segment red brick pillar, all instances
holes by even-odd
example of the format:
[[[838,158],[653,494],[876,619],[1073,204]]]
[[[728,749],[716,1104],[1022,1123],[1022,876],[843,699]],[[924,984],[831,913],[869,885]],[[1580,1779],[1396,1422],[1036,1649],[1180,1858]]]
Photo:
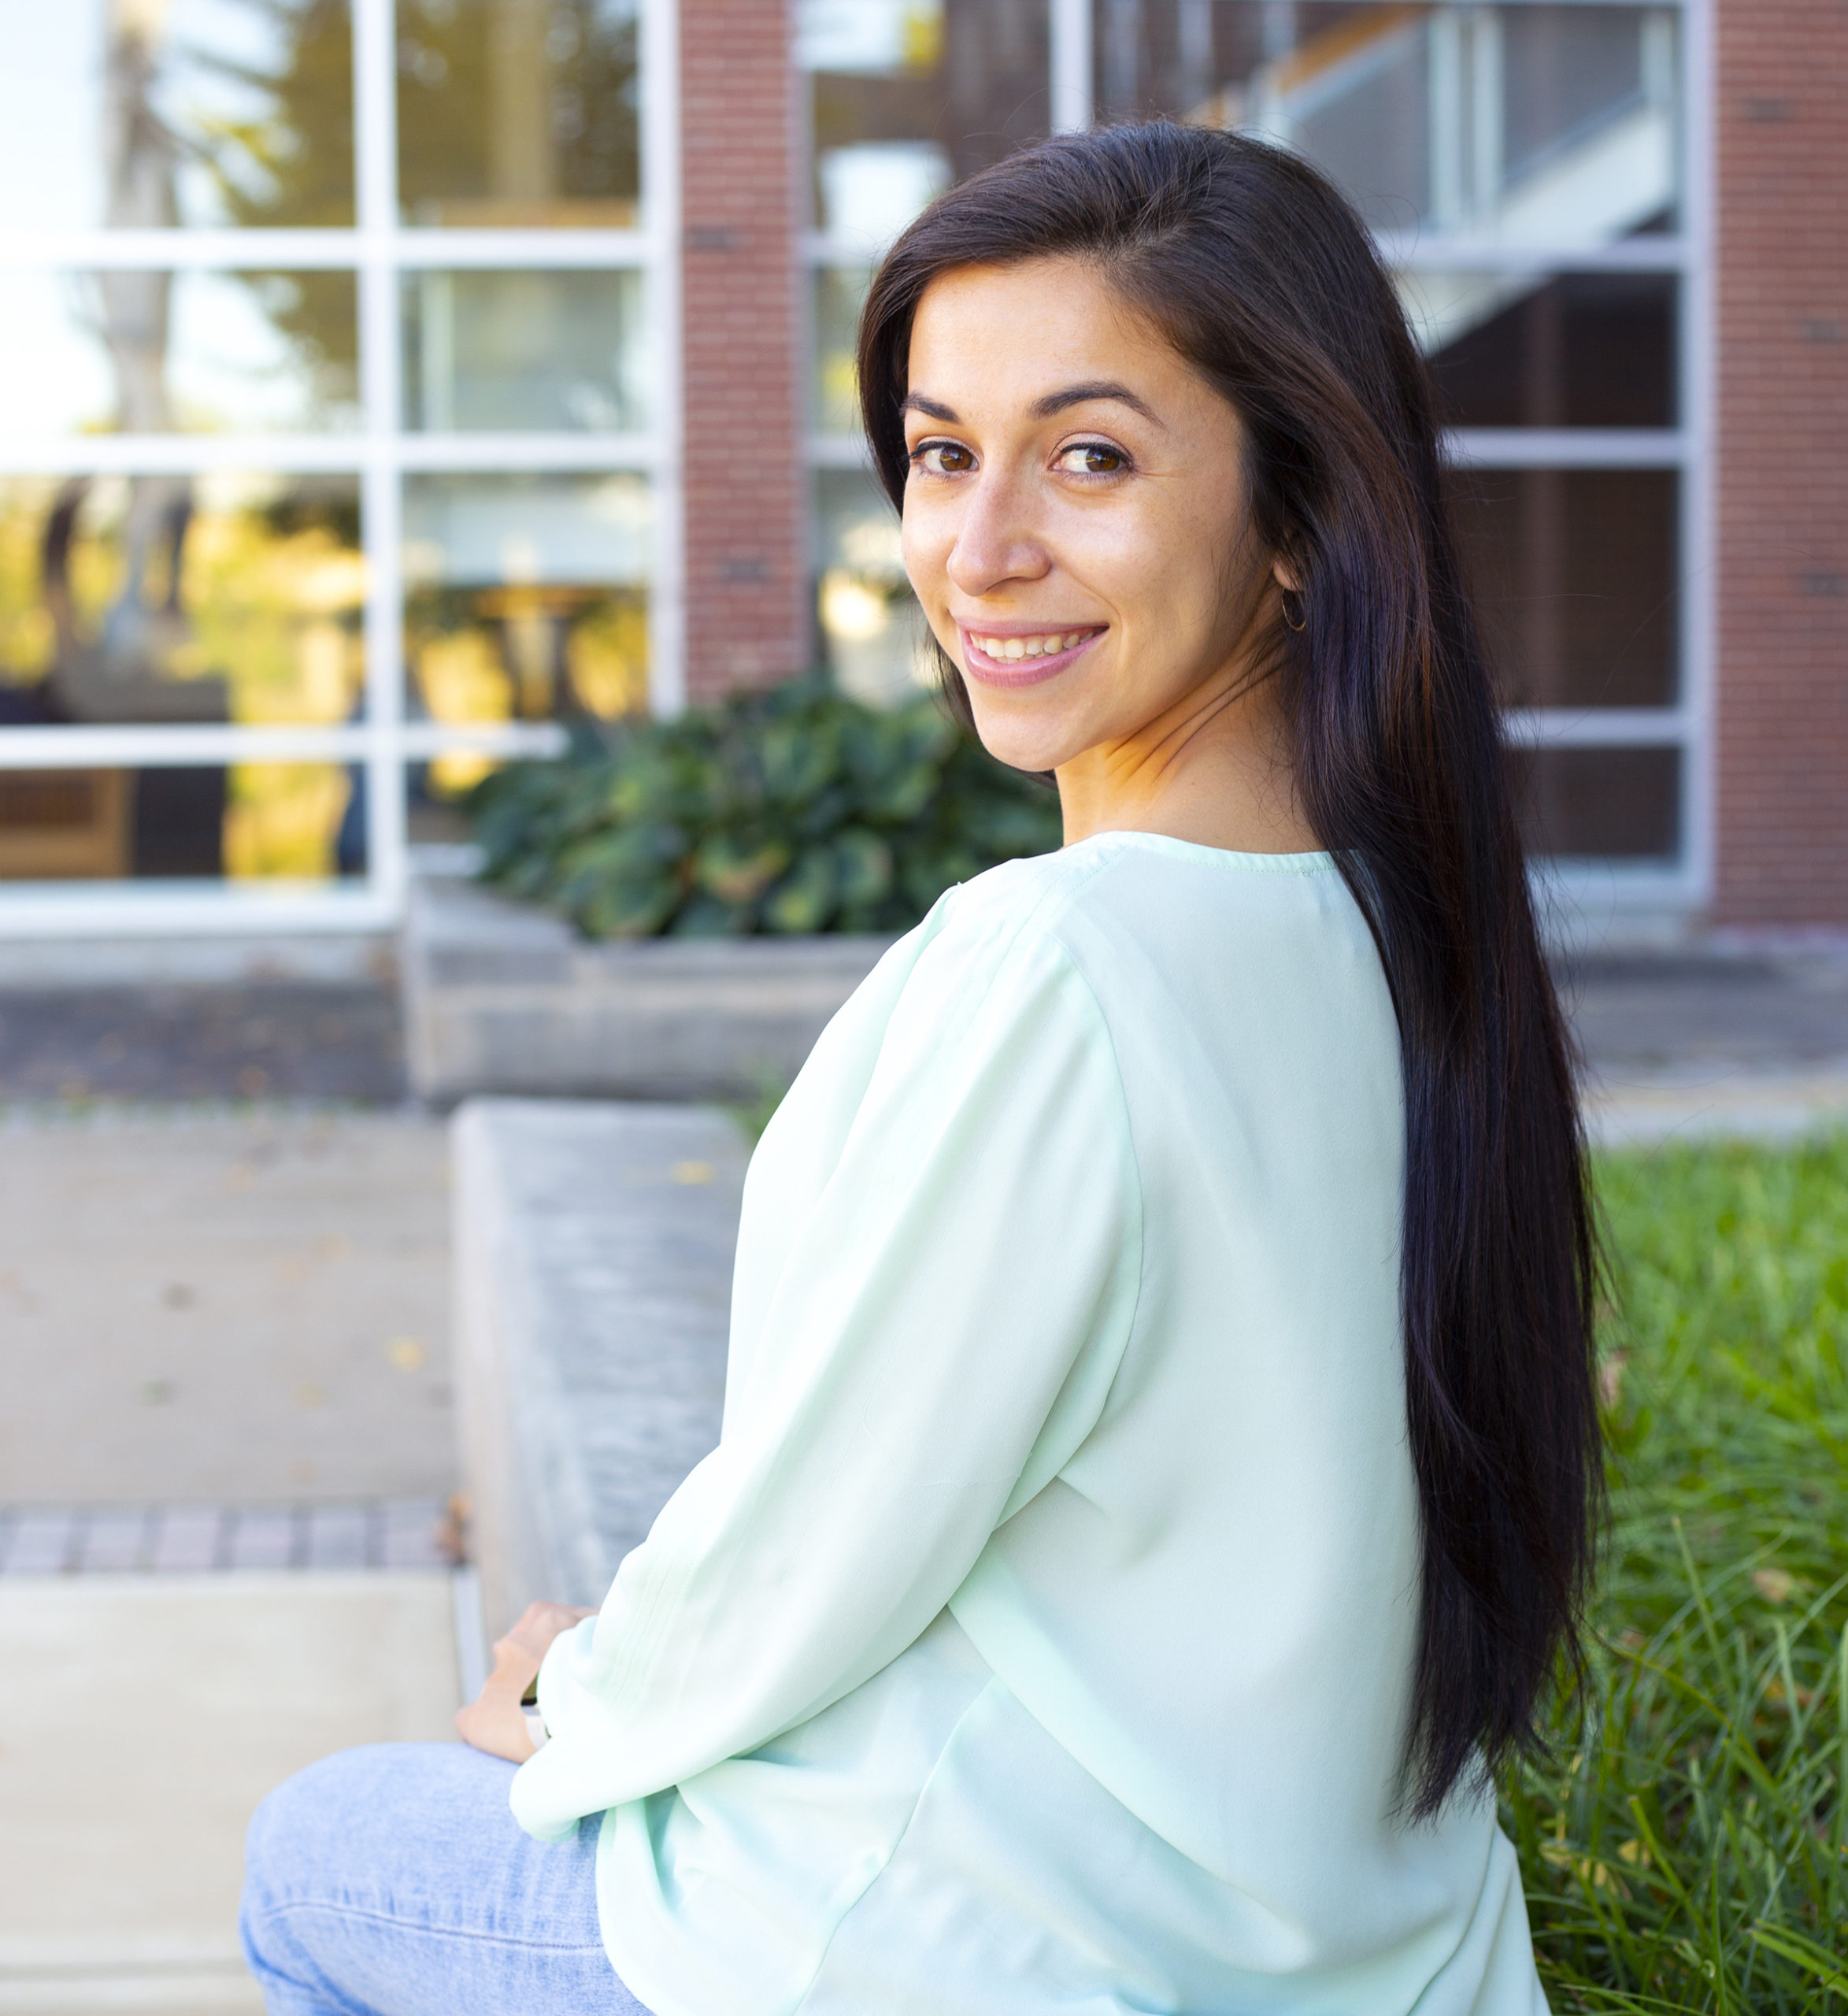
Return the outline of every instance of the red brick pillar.
[[[768,684],[805,669],[810,654],[805,530],[807,505],[795,239],[800,135],[789,8],[777,0],[681,0],[684,419],[687,694],[694,705],[736,687]]]
[[[1848,8],[1839,0],[1718,0],[1716,79],[1718,144],[1718,916],[1729,923],[1848,925]]]

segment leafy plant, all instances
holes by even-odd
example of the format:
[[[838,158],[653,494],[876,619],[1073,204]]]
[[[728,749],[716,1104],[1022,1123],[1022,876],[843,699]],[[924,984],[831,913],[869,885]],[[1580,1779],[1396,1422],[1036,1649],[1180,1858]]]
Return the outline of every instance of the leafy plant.
[[[1555,2010],[1733,2012],[1754,2016],[1848,2010],[1848,1137],[1779,1151],[1720,1144],[1602,1156],[1598,1171],[1619,1288],[1603,1329],[1603,1374],[1612,1450],[1613,1522],[1598,1607],[1591,1683],[1583,1710],[1559,1717],[1554,1761],[1516,1772],[1504,1795],[1503,1819],[1520,1851],[1542,1971]]]
[[[917,922],[945,889],[1003,860],[1048,850],[1061,837],[1057,801],[1048,789],[998,765],[957,730],[927,696],[892,712],[874,711],[839,696],[818,680],[794,684],[667,721],[580,732],[570,755],[557,763],[515,765],[487,778],[471,798],[475,833],[485,850],[484,878],[513,895],[562,910],[591,938],[900,931]]]

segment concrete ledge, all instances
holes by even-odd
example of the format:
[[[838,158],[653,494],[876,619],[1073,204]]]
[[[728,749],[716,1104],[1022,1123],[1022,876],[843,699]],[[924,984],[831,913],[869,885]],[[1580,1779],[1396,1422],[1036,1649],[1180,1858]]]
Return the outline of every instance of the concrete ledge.
[[[455,1364],[463,1469],[486,1633],[495,1636],[535,1597],[593,1606],[684,1475],[717,1443],[722,1411],[731,1280],[746,1150],[740,1132],[724,1114],[698,1107],[481,1100],[468,1102],[453,1121],[456,1269]]]
[[[587,943],[562,919],[454,879],[430,878],[412,885],[402,946],[409,1080],[417,1096],[443,1105],[477,1093],[601,1095],[644,1099],[720,1098],[750,1095],[767,1079],[791,1080],[823,1028],[891,942],[882,937],[839,936]]]
[[[246,1828],[256,1803],[277,1784],[320,1756],[366,1742],[451,1740],[458,1692],[450,1576],[444,1573],[53,1576],[0,1581],[0,1716],[13,1737],[0,1751],[0,2011],[8,2016],[206,2016],[208,2010],[262,2016],[263,1996],[243,1967],[236,1931]]]
[[[1584,1092],[1587,1131],[1594,1143],[1605,1147],[1636,1147],[1729,1139],[1783,1144],[1831,1132],[1848,1130],[1848,1070],[1803,1073],[1742,1074],[1627,1083],[1594,1082]]]

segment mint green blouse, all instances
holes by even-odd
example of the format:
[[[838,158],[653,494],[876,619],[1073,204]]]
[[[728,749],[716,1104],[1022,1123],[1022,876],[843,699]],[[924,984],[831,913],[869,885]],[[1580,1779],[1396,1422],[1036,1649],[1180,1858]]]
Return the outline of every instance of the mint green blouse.
[[[1543,2010],[1514,1856],[1485,1797],[1461,1792],[1434,1824],[1406,1829],[1392,1818],[1417,1619],[1418,1510],[1405,1436],[1398,1295],[1402,1120],[1394,1016],[1367,927],[1327,857],[1240,855],[1148,835],[1112,834],[994,870],[952,891],[887,956],[828,1027],[760,1143],[743,1193],[723,1435],[623,1564],[600,1614],[554,1644],[539,1683],[549,1741],[513,1781],[520,1824],[549,1839],[600,1813],[600,1919],[617,1972],[656,2016],[1533,2016]]]

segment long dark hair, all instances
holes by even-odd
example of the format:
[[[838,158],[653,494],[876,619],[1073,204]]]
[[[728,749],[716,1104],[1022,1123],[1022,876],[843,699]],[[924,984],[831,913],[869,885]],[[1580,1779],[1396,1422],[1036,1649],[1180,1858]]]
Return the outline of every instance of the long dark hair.
[[[1303,809],[1370,924],[1400,1028],[1406,1128],[1402,1288],[1408,1431],[1422,1515],[1421,1616],[1401,1798],[1413,1817],[1433,1814],[1454,1786],[1533,1744],[1551,1681],[1580,1668],[1579,1618],[1591,1563],[1602,1475],[1591,1343],[1597,1255],[1568,1039],[1539,944],[1508,792],[1497,710],[1445,512],[1431,387],[1392,287],[1363,225],[1324,177],[1289,152],[1221,132],[1154,122],[1051,140],[1012,157],[944,195],[901,236],[872,284],[860,328],[858,358],[865,427],[884,488],[902,510],[908,467],[902,417],[913,316],[928,284],[953,269],[1068,254],[1090,261],[1234,405],[1244,424],[1254,532],[1294,573],[1298,606],[1271,642]],[[946,695],[967,723],[967,691],[946,659]]]

